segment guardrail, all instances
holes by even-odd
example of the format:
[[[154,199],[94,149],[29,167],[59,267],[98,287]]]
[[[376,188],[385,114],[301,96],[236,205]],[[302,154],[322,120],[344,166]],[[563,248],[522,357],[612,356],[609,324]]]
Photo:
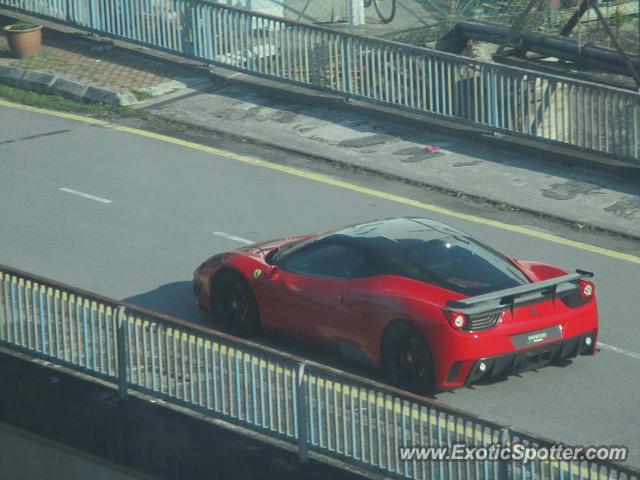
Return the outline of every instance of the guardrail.
[[[458,442],[478,446],[516,441],[533,446],[550,446],[553,442],[493,423],[414,395],[247,341],[185,323],[179,320],[11,268],[0,265],[0,346],[57,364],[112,383],[124,397],[130,389],[282,439],[296,446],[301,460],[306,460],[309,449],[357,464],[372,471],[410,479],[519,479],[572,478],[606,480],[639,480],[638,470],[607,462],[505,461],[498,460],[441,462],[399,459],[398,447],[451,445]]]
[[[636,162],[640,159],[640,95],[633,92],[514,67],[479,61],[418,47],[356,35],[222,5],[205,0],[0,0],[0,6],[62,22],[95,32],[255,75],[298,84],[386,105],[455,120],[491,130],[608,154]]]

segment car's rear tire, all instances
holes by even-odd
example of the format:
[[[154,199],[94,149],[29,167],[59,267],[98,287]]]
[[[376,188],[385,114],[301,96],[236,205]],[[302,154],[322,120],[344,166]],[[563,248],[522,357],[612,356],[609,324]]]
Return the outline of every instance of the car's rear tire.
[[[240,336],[252,336],[260,333],[260,316],[257,302],[253,293],[246,281],[239,273],[229,270],[221,271],[214,279],[212,304],[217,317],[232,334]]]
[[[427,343],[418,329],[406,321],[398,321],[389,327],[384,336],[382,346],[382,358],[383,368],[389,382],[395,386],[415,393],[422,394],[433,392],[435,383],[432,355]]]

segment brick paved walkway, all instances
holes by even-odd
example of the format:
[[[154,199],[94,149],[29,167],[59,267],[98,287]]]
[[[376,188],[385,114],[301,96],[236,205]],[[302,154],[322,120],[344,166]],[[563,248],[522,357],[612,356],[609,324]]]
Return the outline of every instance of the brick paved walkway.
[[[43,50],[35,56],[23,59],[16,59],[10,53],[2,28],[6,25],[17,22],[6,17],[0,16],[0,63],[9,64],[64,76],[85,83],[95,84],[117,91],[130,91],[140,98],[141,92],[164,83],[195,76],[194,74],[168,62],[159,62],[114,46],[110,44],[100,42],[75,34],[69,34],[45,29]]]

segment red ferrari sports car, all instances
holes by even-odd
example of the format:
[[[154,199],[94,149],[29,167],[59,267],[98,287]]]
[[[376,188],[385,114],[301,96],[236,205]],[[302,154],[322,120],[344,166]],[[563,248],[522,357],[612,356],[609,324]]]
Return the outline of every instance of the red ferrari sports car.
[[[579,270],[572,274],[549,264],[513,259],[451,226],[423,218],[394,218],[355,225],[337,230],[255,244],[232,252],[215,255],[204,262],[194,272],[193,288],[198,305],[211,311],[237,335],[251,335],[262,331],[284,334],[334,350],[351,359],[382,368],[392,384],[416,392],[460,387],[481,379],[536,367],[595,352],[598,329],[597,305],[591,273]]]

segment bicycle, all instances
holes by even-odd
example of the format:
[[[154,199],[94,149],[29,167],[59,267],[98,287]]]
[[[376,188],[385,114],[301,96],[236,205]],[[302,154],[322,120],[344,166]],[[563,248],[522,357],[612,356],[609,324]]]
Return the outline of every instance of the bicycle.
[[[373,4],[375,8],[377,14],[381,21],[386,24],[389,23],[394,19],[396,11],[396,0],[364,0],[364,7],[369,8]]]

